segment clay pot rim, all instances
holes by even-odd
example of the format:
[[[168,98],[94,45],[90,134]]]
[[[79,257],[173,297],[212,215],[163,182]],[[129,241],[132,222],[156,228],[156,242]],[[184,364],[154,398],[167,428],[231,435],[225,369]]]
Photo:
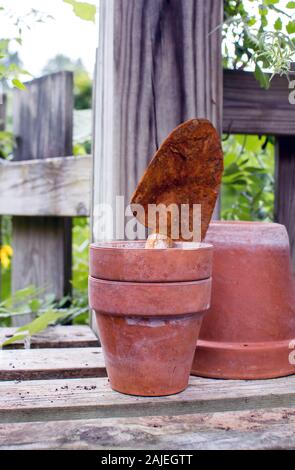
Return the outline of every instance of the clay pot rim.
[[[212,361],[210,361],[210,368],[199,364],[198,361],[194,362],[191,373],[198,376],[217,379],[236,380],[267,380],[295,374],[295,365],[286,362],[286,357],[292,350],[290,347],[290,340],[279,340],[260,342],[220,342],[203,340],[197,339],[197,346],[198,349],[197,354],[202,357],[217,355],[218,360],[216,364],[212,365]],[[236,361],[240,362],[244,366],[236,368],[231,365],[230,359],[234,356]],[[279,358],[280,364],[273,367],[268,365],[274,363]],[[229,366],[224,369],[219,364],[229,363]],[[268,364],[265,364],[264,359],[266,355],[268,358]],[[255,357],[255,369],[253,366],[253,357]],[[249,353],[252,358],[248,358]]]
[[[226,341],[218,342],[220,341],[202,340],[198,339],[197,346],[200,348],[205,349],[212,348],[220,350],[224,350],[228,351],[233,350],[238,352],[247,350],[248,351],[264,350],[267,351],[276,349],[280,349],[289,350],[291,353],[294,349],[290,349],[290,343],[295,339],[293,338],[283,340],[274,340],[255,342],[224,342]]]
[[[210,223],[210,225],[216,225],[214,226],[225,225],[249,225],[254,226],[252,225],[267,226],[282,226],[284,225],[274,222],[254,221],[233,220],[232,220],[215,220]]]
[[[212,277],[208,277],[208,278],[191,281],[176,281],[168,282],[170,281],[160,282],[146,282],[124,281],[120,281],[103,279],[95,278],[89,275],[88,277],[89,281],[94,283],[101,284],[107,284],[125,286],[141,286],[146,287],[151,286],[156,287],[165,287],[169,286],[173,287],[180,286],[187,286],[199,284],[207,284],[210,280],[212,283]]]
[[[211,250],[213,249],[213,245],[209,243],[199,242],[175,242],[175,246],[168,248],[163,248],[151,250],[152,249],[145,249],[146,240],[124,241],[118,241],[114,240],[112,241],[98,242],[90,244],[90,249],[94,250],[105,251],[117,251],[124,252],[131,251],[143,252],[147,254],[146,256],[150,256],[155,254],[155,252],[161,252],[190,251],[200,251]],[[123,246],[127,244],[133,245],[135,246]]]

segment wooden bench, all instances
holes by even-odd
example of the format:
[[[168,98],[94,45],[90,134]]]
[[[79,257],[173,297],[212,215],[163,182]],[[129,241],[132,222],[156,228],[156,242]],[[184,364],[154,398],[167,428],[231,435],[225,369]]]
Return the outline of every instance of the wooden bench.
[[[109,386],[101,349],[92,331],[86,326],[66,326],[48,330],[32,340],[32,349],[19,349],[22,344],[16,344],[16,349],[2,350],[0,354],[0,449],[157,449],[295,449],[295,376],[263,381],[228,381],[191,377],[188,389],[184,392],[170,397],[150,398],[128,396],[112,391]],[[1,338],[11,335],[13,330],[0,329]]]

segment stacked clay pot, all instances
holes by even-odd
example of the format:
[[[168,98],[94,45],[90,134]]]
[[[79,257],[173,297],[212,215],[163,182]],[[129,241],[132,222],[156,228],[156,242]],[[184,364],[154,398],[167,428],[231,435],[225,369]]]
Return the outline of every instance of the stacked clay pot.
[[[91,307],[95,312],[108,375],[111,387],[115,390],[127,394],[147,396],[158,396],[174,394],[183,390],[187,387],[196,344],[203,317],[210,304],[211,288],[212,248],[211,244],[177,243],[174,248],[148,250],[144,248],[144,242],[103,242],[90,245],[90,256],[89,297]]]
[[[263,379],[295,374],[295,288],[291,265],[289,242],[287,232],[284,226],[272,223],[248,222],[213,222],[207,232],[206,241],[214,245],[212,296],[211,307],[202,325],[192,370],[195,375],[217,378],[244,379]]]

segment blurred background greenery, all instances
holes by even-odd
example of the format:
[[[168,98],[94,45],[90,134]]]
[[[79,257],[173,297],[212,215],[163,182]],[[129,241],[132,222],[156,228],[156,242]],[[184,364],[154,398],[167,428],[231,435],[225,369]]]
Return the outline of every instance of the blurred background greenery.
[[[223,144],[225,168],[223,178],[221,194],[221,218],[228,220],[243,220],[272,221],[274,217],[274,179],[275,157],[275,145],[274,138],[262,136],[254,136],[232,135],[224,138]]]

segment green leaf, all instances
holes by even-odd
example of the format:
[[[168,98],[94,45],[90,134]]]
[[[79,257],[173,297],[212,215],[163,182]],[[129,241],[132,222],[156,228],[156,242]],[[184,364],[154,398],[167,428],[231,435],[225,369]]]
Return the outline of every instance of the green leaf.
[[[250,26],[250,27],[255,25],[257,20],[256,19],[255,17],[250,17],[252,18],[249,18],[247,22],[248,26]]]
[[[295,21],[293,20],[289,22],[286,27],[288,33],[291,34],[295,33]]]
[[[32,336],[44,330],[48,327],[50,323],[57,321],[60,318],[66,315],[68,313],[62,312],[58,313],[58,312],[52,310],[48,310],[50,311],[46,312],[39,317],[32,321],[32,322],[17,329],[16,333],[27,331],[30,336]]]
[[[235,163],[230,164],[227,168],[225,173],[224,176],[229,176],[235,174],[240,171],[240,169],[238,165],[234,162]]]
[[[291,1],[287,3],[286,8],[291,9],[295,9],[295,1]]]
[[[80,156],[87,155],[87,153],[83,144],[76,143],[73,147],[73,155],[76,156]]]
[[[259,5],[259,12],[261,16],[266,16],[268,13],[268,8],[264,5]]]
[[[93,22],[95,21],[96,11],[96,6],[92,4],[83,2],[79,2],[75,0],[62,0],[66,3],[70,4],[73,8],[74,13],[80,18],[87,21],[91,21]]]
[[[266,15],[262,15],[261,18],[261,23],[264,28],[268,25],[268,21]]]
[[[258,64],[256,64],[255,71],[254,73],[255,77],[259,82],[261,87],[265,89],[268,89],[270,84],[269,76],[265,73],[263,71]]]
[[[267,5],[273,5],[279,3],[280,0],[264,0],[264,4]]]
[[[26,90],[26,87],[19,79],[15,78],[12,80],[12,84],[17,88],[21,90]]]
[[[32,322],[17,329],[13,337],[9,339],[0,345],[1,347],[6,346],[15,342],[16,341],[24,339],[28,336],[32,336],[46,329],[51,323],[55,323],[59,319],[68,315],[68,312],[59,312],[50,310],[34,320]]]
[[[40,310],[41,305],[41,301],[38,299],[33,299],[33,300],[29,302],[29,306],[31,311],[34,313],[38,312],[39,308]]]
[[[0,345],[1,348],[8,345],[12,344],[17,341],[22,340],[27,336],[24,334],[16,335],[16,334],[4,342]]]
[[[281,18],[277,18],[277,19],[274,24],[274,26],[275,30],[280,31],[282,30],[282,22]]]

